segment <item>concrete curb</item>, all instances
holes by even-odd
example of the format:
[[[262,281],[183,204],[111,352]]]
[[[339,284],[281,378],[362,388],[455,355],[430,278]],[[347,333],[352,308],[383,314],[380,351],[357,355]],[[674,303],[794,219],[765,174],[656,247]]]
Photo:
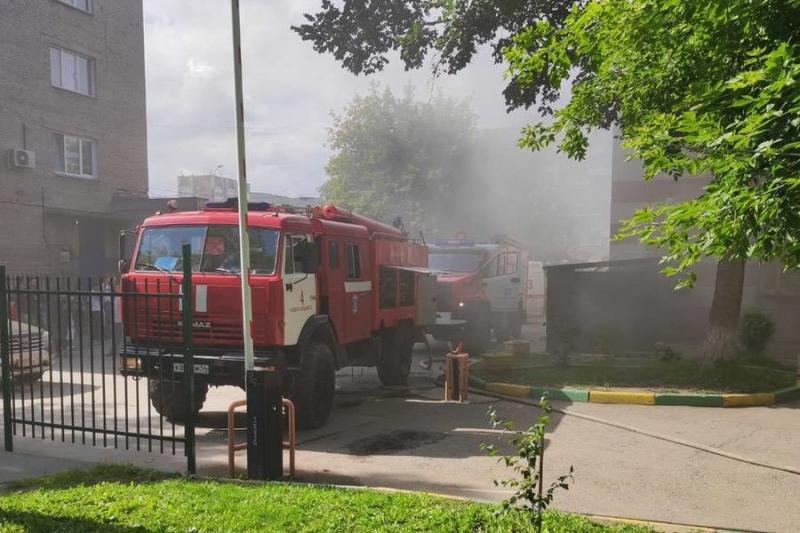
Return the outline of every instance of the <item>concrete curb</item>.
[[[616,391],[611,390],[605,391],[589,390],[589,403],[596,403],[624,404],[641,405],[655,405],[655,393],[651,392],[638,392]]]
[[[578,402],[615,404],[671,406],[730,407],[770,406],[779,403],[791,401],[800,398],[800,384],[773,392],[744,394],[722,393],[701,394],[697,393],[665,393],[629,391],[539,387],[499,382],[488,382],[478,377],[470,377],[470,386],[490,392],[520,398],[538,398],[545,392],[549,394],[551,399]]]

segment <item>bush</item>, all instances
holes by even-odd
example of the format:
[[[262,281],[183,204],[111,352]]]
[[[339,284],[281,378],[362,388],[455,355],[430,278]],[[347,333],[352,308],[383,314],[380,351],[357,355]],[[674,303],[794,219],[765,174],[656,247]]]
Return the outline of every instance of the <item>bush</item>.
[[[552,409],[547,392],[540,399],[539,405],[543,413],[537,420],[536,424],[524,431],[515,432],[511,443],[517,454],[504,456],[498,459],[522,477],[504,480],[495,480],[495,484],[514,489],[514,494],[504,501],[495,514],[496,518],[511,514],[520,514],[527,517],[535,533],[541,533],[543,525],[545,513],[554,500],[556,489],[569,489],[568,480],[573,480],[573,467],[571,466],[568,473],[559,477],[545,491],[544,470],[545,437]],[[502,425],[507,431],[515,431],[513,422],[500,419],[493,406],[488,409],[493,429]],[[481,447],[495,458],[498,454],[497,446],[482,443]]]
[[[760,312],[755,311],[751,311],[744,314],[740,322],[739,334],[741,343],[744,348],[750,352],[756,354],[763,354],[764,350],[771,339],[775,331],[775,324],[769,317]]]
[[[681,357],[680,353],[668,344],[661,342],[656,342],[654,345],[654,351],[659,360],[664,362],[673,361],[679,360]]]

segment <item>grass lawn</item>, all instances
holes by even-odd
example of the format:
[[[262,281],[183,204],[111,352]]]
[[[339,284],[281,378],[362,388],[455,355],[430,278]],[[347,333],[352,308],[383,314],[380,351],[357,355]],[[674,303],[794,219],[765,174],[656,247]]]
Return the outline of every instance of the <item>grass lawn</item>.
[[[796,385],[797,379],[796,372],[777,367],[748,365],[735,362],[704,365],[692,360],[680,360],[662,361],[654,358],[638,359],[625,358],[617,362],[609,358],[594,362],[582,360],[566,367],[555,365],[546,358],[543,364],[540,356],[519,357],[492,367],[481,362],[470,371],[483,380],[546,387],[557,387],[602,388],[625,387],[659,390],[682,390],[716,392],[769,392]]]
[[[521,516],[497,519],[492,516],[493,506],[421,494],[358,490],[286,483],[249,484],[219,481],[192,480],[124,466],[110,465],[7,485],[0,499],[0,531],[128,532],[141,531],[367,531],[411,531],[426,532],[447,531],[529,531]],[[651,530],[633,526],[608,526],[594,523],[580,516],[549,512],[544,525],[550,533],[645,533]]]

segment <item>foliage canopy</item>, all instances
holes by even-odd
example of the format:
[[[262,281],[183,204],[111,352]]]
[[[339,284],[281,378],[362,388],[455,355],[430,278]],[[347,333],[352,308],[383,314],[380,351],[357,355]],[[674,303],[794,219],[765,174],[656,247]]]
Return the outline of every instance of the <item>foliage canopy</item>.
[[[646,180],[663,173],[676,179],[688,175],[703,175],[710,179],[702,194],[689,201],[639,210],[623,227],[618,237],[638,236],[643,242],[665,248],[668,274],[688,273],[683,282],[692,283],[691,267],[703,257],[779,259],[789,268],[800,266],[800,87],[800,46],[800,0],[519,0],[501,3],[491,0],[385,0],[332,2],[323,0],[320,10],[295,30],[320,53],[331,53],[351,72],[367,74],[381,70],[394,50],[408,68],[419,68],[432,53],[436,70],[454,73],[467,66],[480,45],[490,44],[496,61],[506,61],[508,84],[504,92],[509,109],[538,104],[541,113],[554,115],[550,120],[529,125],[523,132],[521,146],[536,149],[555,143],[572,158],[585,157],[589,131],[618,124],[623,145],[644,162]],[[572,85],[567,103],[557,109],[552,108],[566,86]]]
[[[541,20],[514,37],[514,44],[504,50],[510,73],[523,86],[545,75],[553,88],[572,81],[571,99],[554,113],[552,122],[533,124],[524,130],[520,145],[536,149],[555,142],[568,155],[579,158],[585,154],[588,131],[606,126],[609,115],[620,125],[622,143],[644,162],[646,180],[663,173],[677,179],[686,175],[704,175],[711,178],[703,193],[690,201],[642,209],[626,222],[618,237],[639,236],[643,242],[667,249],[667,274],[684,273],[705,255],[734,259],[780,259],[789,269],[800,265],[800,55],[800,48],[794,42],[800,28],[799,0],[743,0],[723,1],[675,0],[599,0],[574,8],[561,27]]]
[[[324,198],[378,219],[389,220],[400,215],[408,225],[434,231],[449,217],[437,215],[446,214],[455,189],[461,185],[473,138],[473,116],[467,104],[437,96],[426,102],[416,100],[413,92],[409,90],[399,99],[387,89],[381,90],[373,86],[368,94],[354,98],[342,115],[334,115],[334,124],[329,133],[329,143],[334,152],[326,167],[330,180],[324,184],[321,191]]]

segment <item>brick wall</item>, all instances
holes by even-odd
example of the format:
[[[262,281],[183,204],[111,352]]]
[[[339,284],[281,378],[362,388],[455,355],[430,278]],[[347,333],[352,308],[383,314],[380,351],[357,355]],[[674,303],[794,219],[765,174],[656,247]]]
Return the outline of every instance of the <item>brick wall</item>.
[[[54,0],[0,0],[0,116],[0,261],[17,271],[53,269],[53,256],[59,257],[62,242],[76,246],[77,232],[75,221],[82,217],[91,223],[108,225],[112,195],[120,193],[147,196],[147,161],[142,0],[94,0],[93,14],[87,14]],[[96,60],[96,95],[91,97],[52,87],[50,80],[50,46],[64,47]],[[58,175],[55,133],[73,134],[96,141],[96,176],[93,180]],[[7,164],[7,151],[24,145],[36,154],[36,169],[16,169]],[[44,231],[45,222],[57,227]],[[47,244],[50,233],[56,244]]]

